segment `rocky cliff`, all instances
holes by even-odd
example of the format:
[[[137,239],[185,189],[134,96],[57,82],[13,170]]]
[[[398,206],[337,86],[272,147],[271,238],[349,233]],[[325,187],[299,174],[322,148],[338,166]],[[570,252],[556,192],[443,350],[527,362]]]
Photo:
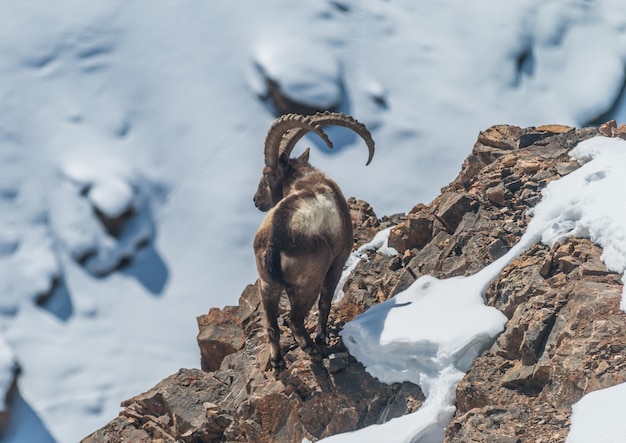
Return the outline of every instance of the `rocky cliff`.
[[[541,190],[550,182],[579,167],[567,154],[578,142],[596,135],[623,136],[626,131],[609,123],[598,130],[551,126],[524,129],[511,126],[495,126],[481,133],[457,178],[430,204],[418,204],[408,214],[378,219],[366,203],[350,199],[357,244],[362,245],[383,227],[392,226],[389,243],[401,253],[392,257],[372,252],[367,261],[361,260],[344,285],[345,296],[331,310],[329,354],[321,365],[312,363],[286,332],[281,341],[289,368],[275,376],[267,369],[268,349],[255,285],[250,285],[243,291],[238,306],[214,309],[198,318],[201,369],[182,369],[147,392],[123,402],[120,415],[103,428],[82,440],[86,443],[131,441],[135,442],[290,441],[312,440],[382,422],[417,410],[425,399],[419,387],[410,383],[386,385],[369,376],[345,348],[337,334],[345,323],[370,307],[398,293],[426,273],[439,278],[473,274],[505,253],[521,236],[529,219],[526,211],[539,201]],[[457,389],[457,412],[445,435],[448,442],[489,441],[513,442],[564,441],[568,431],[572,404],[588,392],[626,381],[626,317],[619,307],[622,289],[621,276],[608,271],[600,260],[601,249],[586,239],[575,238],[551,248],[538,243],[513,261],[491,284],[486,294],[487,303],[501,310],[509,319],[506,328],[489,350],[476,359]]]

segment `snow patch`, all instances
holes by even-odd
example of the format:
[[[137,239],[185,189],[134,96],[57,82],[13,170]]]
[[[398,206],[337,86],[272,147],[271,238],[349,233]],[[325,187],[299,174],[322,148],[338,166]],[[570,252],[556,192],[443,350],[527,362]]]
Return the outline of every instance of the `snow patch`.
[[[83,265],[91,274],[101,277],[109,274],[118,268],[122,263],[131,261],[139,249],[146,246],[151,240],[155,230],[151,215],[150,189],[151,185],[137,173],[121,162],[113,161],[109,158],[104,161],[88,162],[74,160],[65,162],[61,168],[63,180],[51,195],[50,215],[52,227],[57,239],[72,258]]]
[[[252,61],[253,66],[249,74],[248,84],[256,94],[262,97],[267,97],[270,92],[269,82],[274,82],[284,96],[297,103],[321,110],[335,108],[342,102],[344,93],[341,79],[342,73],[341,65],[328,46],[317,42],[295,38],[264,42],[256,47]]]
[[[344,294],[343,288],[348,278],[361,260],[368,260],[367,251],[376,251],[386,255],[397,255],[398,251],[388,246],[389,235],[391,228],[387,228],[376,233],[373,239],[360,247],[349,256],[347,260],[339,282],[335,290],[334,301],[338,302],[343,298]]]
[[[580,443],[597,442],[618,443],[623,441],[626,434],[626,421],[624,421],[624,410],[626,410],[626,383],[589,393],[573,405],[572,420],[570,431],[565,443]]]

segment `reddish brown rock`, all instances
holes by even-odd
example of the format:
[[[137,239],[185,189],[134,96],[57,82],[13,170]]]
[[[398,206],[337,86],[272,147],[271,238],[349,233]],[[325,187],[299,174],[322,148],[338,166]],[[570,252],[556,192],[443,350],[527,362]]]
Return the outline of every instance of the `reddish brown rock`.
[[[436,208],[434,212],[437,217],[443,224],[447,231],[451,234],[455,231],[465,214],[473,210],[476,206],[476,201],[474,197],[468,194],[453,192],[443,192],[433,205]]]
[[[605,122],[604,124],[600,125],[599,130],[600,134],[607,137],[613,137],[615,132],[613,132],[617,129],[617,125],[615,120],[610,120],[612,121]]]
[[[433,236],[444,228],[443,224],[434,214],[427,210],[422,210],[415,212],[412,211],[407,217],[407,221],[391,229],[389,237],[388,245],[399,252],[403,253],[407,250],[417,248],[422,248],[432,240]]]
[[[351,358],[337,337],[338,326],[332,321],[330,355],[323,365],[311,361],[287,333],[281,342],[288,368],[277,375],[268,370],[269,353],[266,336],[258,316],[247,316],[248,335],[243,348],[226,356],[217,371],[207,371],[181,369],[178,374],[169,377],[147,392],[121,403],[124,408],[119,416],[108,425],[84,439],[84,443],[131,441],[195,442],[230,441],[251,442],[300,441],[305,438],[314,440],[337,433],[356,429],[393,418],[417,410],[425,400],[420,388],[410,383],[386,385],[371,377],[358,362]],[[241,307],[228,307],[228,315],[215,310],[205,317],[222,321],[227,318],[226,325],[231,328],[237,313],[245,315],[243,306],[253,305],[254,287],[250,287],[243,293]],[[239,335],[228,333],[219,338],[225,342],[233,339],[238,343]]]
[[[617,137],[624,139],[626,139],[626,124],[620,124],[613,132],[614,136]]]
[[[348,200],[348,204],[350,209],[350,214],[355,234],[355,248],[357,248],[371,239],[380,228],[380,222],[376,216],[371,206],[367,202],[350,197]]]
[[[199,330],[197,341],[200,349],[201,363],[201,368],[206,371],[213,371],[218,370],[224,358],[242,348],[245,341],[245,337],[240,318],[238,307],[228,306],[222,309],[212,308],[208,314],[199,316],[197,319]]]
[[[504,186],[496,186],[498,187],[489,188],[485,193],[486,198],[492,203],[498,206],[504,206],[506,201],[506,195],[505,191]]]

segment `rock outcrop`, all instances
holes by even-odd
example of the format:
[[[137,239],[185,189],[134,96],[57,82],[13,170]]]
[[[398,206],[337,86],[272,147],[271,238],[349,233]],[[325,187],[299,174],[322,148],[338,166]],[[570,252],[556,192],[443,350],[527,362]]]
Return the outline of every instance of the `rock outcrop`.
[[[337,337],[338,324],[332,324],[333,341],[329,347],[329,356],[322,365],[312,362],[287,332],[281,342],[289,368],[276,376],[268,368],[269,348],[261,319],[258,293],[255,285],[250,285],[243,291],[239,306],[216,310],[198,318],[203,370],[184,369],[164,380],[148,392],[123,402],[124,411],[113,422],[84,440],[88,442],[120,441],[147,442],[159,441],[172,442],[252,441],[257,442],[300,441],[304,438],[315,439],[377,423],[417,410],[425,399],[419,387],[410,383],[385,385],[365,372],[363,366],[350,357]]]
[[[380,228],[392,226],[389,242],[400,254],[391,257],[371,251],[368,260],[361,260],[344,285],[345,296],[331,308],[328,355],[322,365],[311,362],[286,332],[280,339],[289,368],[276,376],[267,369],[268,349],[255,285],[245,288],[238,306],[212,310],[198,319],[202,369],[183,369],[145,393],[124,402],[120,416],[82,441],[86,442],[151,441],[175,442],[240,441],[271,442],[311,440],[381,422],[417,410],[425,399],[419,387],[410,383],[385,385],[368,375],[360,364],[348,354],[337,333],[345,323],[372,306],[404,290],[423,274],[444,278],[475,273],[507,252],[520,238],[529,220],[527,210],[540,200],[541,191],[547,184],[579,167],[567,154],[577,143],[600,133],[592,128],[579,130],[556,125],[525,129],[501,125],[483,131],[457,177],[430,205],[418,204],[409,213],[378,220],[368,204],[350,199],[357,246],[365,243]],[[572,405],[586,393],[626,381],[626,317],[618,306],[622,290],[621,276],[608,271],[600,260],[601,249],[586,239],[574,238],[550,248],[538,243],[514,260],[491,284],[486,294],[488,304],[501,310],[509,318],[506,328],[490,349],[477,358],[457,389],[457,412],[446,433],[445,441],[564,442],[569,427]],[[607,136],[622,136],[616,125],[605,125],[599,130]],[[316,318],[310,318],[308,326],[313,328]]]

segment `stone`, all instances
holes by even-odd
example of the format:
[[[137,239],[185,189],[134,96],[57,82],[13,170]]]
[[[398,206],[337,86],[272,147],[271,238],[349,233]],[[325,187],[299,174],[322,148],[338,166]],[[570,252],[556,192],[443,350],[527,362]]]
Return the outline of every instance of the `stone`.
[[[351,197],[347,200],[350,210],[350,214],[355,234],[355,242],[354,247],[357,248],[364,244],[373,237],[380,227],[380,223],[372,207],[367,202]]]
[[[614,136],[614,132],[616,128],[617,130],[617,125],[615,120],[611,120],[600,125],[599,130],[600,134],[607,137],[610,137]]]
[[[490,188],[484,193],[488,201],[498,206],[504,206],[506,201],[505,198],[505,191],[503,187],[499,186]]]
[[[562,427],[568,425],[572,404],[580,399],[585,393],[626,380],[626,370],[612,365],[599,365],[595,357],[604,351],[608,361],[615,361],[615,356],[621,356],[621,352],[612,349],[626,349],[626,340],[617,330],[626,331],[625,315],[617,307],[622,289],[619,275],[607,272],[600,275],[586,274],[575,269],[558,270],[544,282],[551,288],[548,292],[518,298],[514,312],[503,333],[488,352],[477,358],[457,389],[457,412],[446,434],[446,442],[468,441],[479,435],[488,435],[494,439],[509,434],[511,425],[525,426],[525,440],[534,441],[540,436],[547,442],[559,433],[561,442],[567,437]],[[527,276],[538,274],[546,261],[530,260],[527,256],[538,252],[527,251],[508,267],[509,271],[500,276],[488,289],[487,296],[490,303],[498,306],[505,285],[532,285]],[[591,257],[599,257],[601,250],[587,239],[571,239],[562,245],[556,245],[555,250],[561,257],[579,257],[587,251]],[[495,427],[486,414],[485,408],[502,408],[503,424]],[[608,377],[591,376],[592,369],[612,372]],[[526,411],[523,417],[518,417],[514,405],[522,405]],[[473,410],[472,421],[465,415]],[[498,388],[492,384],[497,380],[501,383]],[[529,273],[529,266],[537,269]]]
[[[570,126],[564,125],[554,124],[551,124],[547,125],[542,125],[537,127],[536,129],[537,131],[548,132],[552,134],[567,133],[574,131],[575,131],[575,128]]]
[[[410,213],[406,220],[392,228],[390,232],[388,245],[403,254],[408,249],[421,249],[431,240],[437,231],[443,229],[442,225],[435,215],[427,211],[422,210],[417,212]]]
[[[520,128],[506,125],[497,125],[491,127],[488,129],[479,133],[477,142],[485,146],[506,150],[511,150],[516,149],[516,140],[521,129]]]
[[[454,232],[465,214],[470,211],[475,207],[475,198],[468,194],[448,192],[450,193],[443,193],[437,202],[435,213],[437,217],[443,224],[446,229],[449,233],[454,233]]]
[[[617,137],[624,139],[626,139],[626,124],[621,123],[613,132],[614,136]]]
[[[206,371],[214,371],[218,369],[226,356],[233,353],[242,348],[245,340],[244,331],[241,324],[238,307],[228,306],[222,309],[212,308],[208,314],[199,316],[197,319],[199,330],[197,341],[200,349],[201,361],[201,368]]]

